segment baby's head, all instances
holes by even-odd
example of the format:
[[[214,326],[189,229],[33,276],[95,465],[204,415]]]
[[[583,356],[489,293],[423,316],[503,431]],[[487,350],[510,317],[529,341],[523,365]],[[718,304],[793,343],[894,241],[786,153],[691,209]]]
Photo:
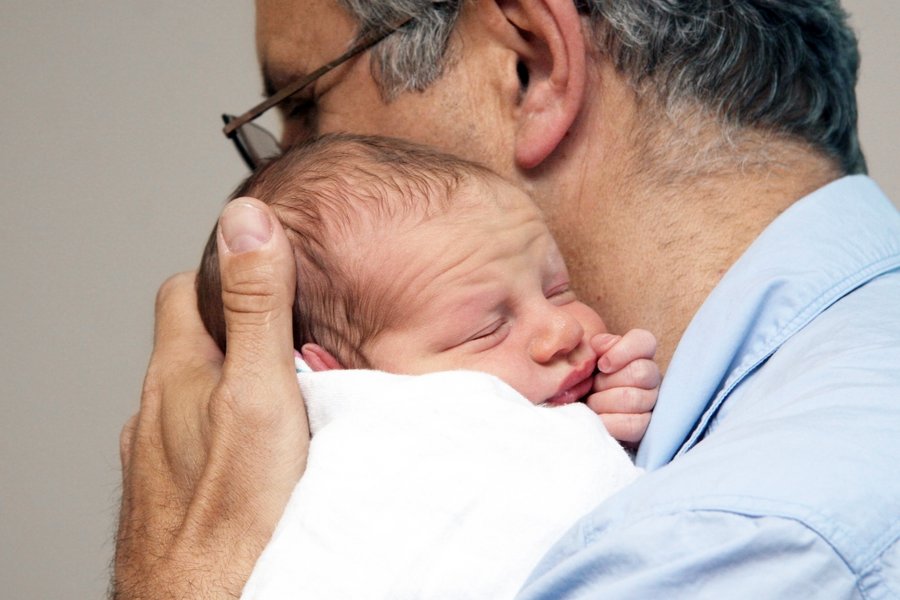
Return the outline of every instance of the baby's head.
[[[496,375],[534,402],[569,402],[587,393],[596,358],[588,340],[606,329],[595,312],[574,298],[563,261],[536,207],[525,194],[483,167],[403,141],[338,134],[321,138],[291,150],[255,173],[234,196],[253,196],[272,206],[293,245],[298,275],[298,290],[294,307],[294,344],[314,368],[338,367],[369,368],[412,374],[451,369],[482,370]],[[208,330],[224,350],[225,334],[214,230],[206,249],[197,282],[200,311]]]
[[[487,168],[396,139],[332,134],[299,146],[255,172],[234,192],[233,197],[252,196],[270,205],[283,226],[292,245],[298,272],[298,287],[294,310],[294,339],[297,350],[305,343],[316,343],[329,350],[347,367],[372,367],[360,349],[392,319],[391,288],[383,278],[391,274],[374,268],[382,251],[375,239],[390,245],[391,235],[449,211],[459,188],[468,182],[496,177]],[[197,283],[201,317],[218,345],[225,350],[225,336],[215,228],[206,246]]]

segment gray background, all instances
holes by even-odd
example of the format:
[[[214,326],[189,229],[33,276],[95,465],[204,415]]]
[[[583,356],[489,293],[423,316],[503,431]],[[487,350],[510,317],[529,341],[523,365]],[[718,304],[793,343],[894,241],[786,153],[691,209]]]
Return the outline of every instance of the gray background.
[[[107,583],[119,483],[117,441],[120,425],[136,410],[141,381],[151,345],[153,299],[159,283],[169,274],[194,267],[224,197],[244,174],[243,166],[219,132],[219,111],[242,111],[260,98],[253,43],[253,11],[251,2],[97,1],[1,0],[0,77],[0,202],[0,271],[4,287],[0,305],[0,595],[6,598],[102,598]],[[898,75],[900,68],[900,5],[894,0],[846,0],[861,39],[864,60],[860,89],[862,138],[872,173],[895,201],[900,201],[900,172],[894,158],[900,133]]]

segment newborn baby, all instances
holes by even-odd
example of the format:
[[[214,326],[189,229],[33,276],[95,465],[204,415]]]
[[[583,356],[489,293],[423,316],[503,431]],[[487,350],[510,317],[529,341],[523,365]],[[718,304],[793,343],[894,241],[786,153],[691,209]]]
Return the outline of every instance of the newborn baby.
[[[480,166],[403,142],[354,136],[329,136],[298,147],[255,173],[235,194],[257,197],[273,206],[295,249],[299,283],[294,313],[295,347],[312,372],[298,375],[313,431],[308,466],[270,543],[243,592],[246,598],[512,598],[543,553],[578,517],[638,475],[626,453],[607,433],[598,414],[617,418],[609,408],[629,395],[655,398],[660,376],[653,361],[655,338],[637,329],[620,337],[608,333],[599,315],[575,297],[563,259],[538,209],[524,193]],[[214,231],[198,275],[198,298],[206,326],[223,349],[225,340]]]

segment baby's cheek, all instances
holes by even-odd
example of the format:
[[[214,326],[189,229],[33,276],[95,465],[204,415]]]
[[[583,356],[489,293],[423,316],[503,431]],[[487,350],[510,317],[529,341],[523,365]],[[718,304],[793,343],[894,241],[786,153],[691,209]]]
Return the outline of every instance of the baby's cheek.
[[[464,366],[459,368],[484,372],[496,376],[529,400],[534,403],[541,403],[546,397],[546,391],[541,389],[542,375],[539,368],[535,365],[521,362],[516,356],[498,352],[494,355],[489,357],[484,355]]]
[[[575,316],[581,324],[585,332],[585,337],[589,339],[598,334],[605,333],[609,333],[605,324],[597,312],[579,301],[575,310]]]

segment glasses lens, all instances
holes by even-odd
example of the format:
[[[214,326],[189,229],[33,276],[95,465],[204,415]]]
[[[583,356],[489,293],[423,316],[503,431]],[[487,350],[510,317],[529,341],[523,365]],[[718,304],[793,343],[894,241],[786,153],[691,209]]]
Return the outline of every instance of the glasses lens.
[[[278,156],[281,154],[281,149],[275,137],[265,129],[253,123],[248,123],[239,128],[236,132],[236,134],[247,153],[250,160],[255,168],[265,161]]]

